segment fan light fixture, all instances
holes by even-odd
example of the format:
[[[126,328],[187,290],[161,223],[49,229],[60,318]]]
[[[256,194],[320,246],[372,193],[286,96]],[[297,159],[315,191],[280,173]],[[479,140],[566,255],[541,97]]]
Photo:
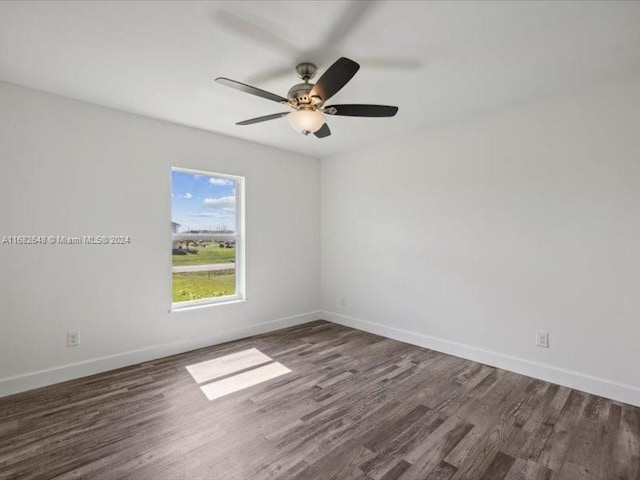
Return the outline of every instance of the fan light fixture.
[[[294,112],[285,111],[237,122],[237,125],[250,125],[286,117],[294,130],[306,135],[313,133],[316,138],[328,138],[331,134],[331,130],[325,120],[325,114],[332,116],[365,117],[392,117],[398,112],[398,106],[367,104],[357,104],[325,105],[325,102],[345,86],[360,68],[359,64],[345,57],[341,57],[328,68],[315,84],[309,83],[310,79],[314,77],[317,69],[316,65],[308,62],[299,63],[296,67],[296,72],[303,81],[290,88],[286,98],[250,85],[223,77],[216,78],[217,83],[290,107]]]
[[[325,124],[325,116],[316,110],[305,109],[301,109],[292,112],[287,115],[287,119],[294,130],[305,134],[314,133],[320,129]]]

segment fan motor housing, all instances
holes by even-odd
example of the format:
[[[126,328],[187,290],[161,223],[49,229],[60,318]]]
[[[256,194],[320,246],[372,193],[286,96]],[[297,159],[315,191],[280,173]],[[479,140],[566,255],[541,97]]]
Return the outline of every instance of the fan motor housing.
[[[309,94],[314,85],[314,84],[305,82],[294,85],[289,91],[287,96],[293,107],[308,106],[319,107],[322,103],[320,98],[316,96],[310,96]]]
[[[306,83],[300,83],[293,86],[289,91],[287,95],[289,99],[294,101],[298,104],[307,104],[311,103],[309,95],[310,90],[313,88],[314,84]]]

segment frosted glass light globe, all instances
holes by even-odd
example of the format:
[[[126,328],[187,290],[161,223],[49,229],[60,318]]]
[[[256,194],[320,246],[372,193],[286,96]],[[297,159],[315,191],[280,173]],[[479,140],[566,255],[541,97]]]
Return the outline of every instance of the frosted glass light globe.
[[[289,113],[287,116],[288,121],[295,130],[302,133],[313,133],[319,130],[325,124],[325,117],[322,113],[315,110],[306,110],[302,109]]]

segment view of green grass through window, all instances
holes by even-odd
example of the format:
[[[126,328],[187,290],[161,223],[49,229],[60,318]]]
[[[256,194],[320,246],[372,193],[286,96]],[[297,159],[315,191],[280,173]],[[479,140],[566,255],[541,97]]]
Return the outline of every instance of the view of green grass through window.
[[[217,174],[193,171],[174,168],[172,172],[171,193],[172,217],[171,223],[172,233],[172,303],[193,302],[200,303],[207,300],[217,300],[235,296],[238,292],[237,283],[237,245],[239,238],[237,211],[240,184],[237,178]]]

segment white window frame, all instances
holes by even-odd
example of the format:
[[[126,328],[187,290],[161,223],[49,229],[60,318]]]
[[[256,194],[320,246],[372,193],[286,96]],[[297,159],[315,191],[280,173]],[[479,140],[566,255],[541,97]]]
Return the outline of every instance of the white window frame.
[[[173,276],[172,253],[173,241],[189,239],[200,240],[204,239],[213,240],[235,239],[235,294],[224,296],[190,301],[176,302],[171,301],[170,311],[176,311],[246,301],[246,271],[245,248],[245,215],[244,202],[245,178],[241,176],[177,167],[171,167],[170,172],[176,171],[218,178],[226,178],[235,182],[236,188],[235,234],[201,234],[173,233],[171,226],[172,219],[168,222],[170,233],[168,249],[170,253],[169,264],[170,292],[169,298],[173,299]]]

